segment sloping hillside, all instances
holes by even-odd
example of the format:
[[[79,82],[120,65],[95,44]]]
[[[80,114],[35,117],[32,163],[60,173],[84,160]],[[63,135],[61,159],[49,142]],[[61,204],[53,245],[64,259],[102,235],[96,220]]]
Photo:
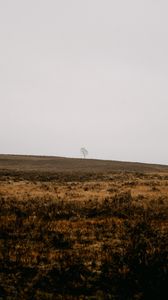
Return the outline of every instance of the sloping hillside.
[[[168,166],[154,164],[150,164],[131,162],[110,161],[106,160],[85,159],[69,158],[58,157],[36,156],[9,155],[0,155],[0,172],[6,171],[31,172],[45,172],[50,173],[70,172],[99,173],[103,173],[117,171],[124,171],[129,172],[133,171],[140,172],[168,172]]]

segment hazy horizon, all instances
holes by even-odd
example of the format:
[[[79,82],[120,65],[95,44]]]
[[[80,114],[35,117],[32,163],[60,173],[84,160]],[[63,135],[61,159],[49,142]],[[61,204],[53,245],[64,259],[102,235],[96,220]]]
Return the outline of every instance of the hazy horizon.
[[[168,23],[167,14],[168,4],[165,0],[158,1],[144,0],[140,1],[80,0],[36,0],[27,2],[19,0],[0,1],[0,142],[0,154],[51,155],[65,157],[81,157],[80,148],[85,146],[89,153],[88,158],[111,160],[153,163],[168,164],[168,142],[167,137],[168,119],[167,115],[168,107],[168,90],[167,86],[168,76]]]
[[[71,159],[80,159],[85,161],[86,160],[93,160],[106,161],[113,162],[129,163],[133,163],[155,165],[159,165],[168,166],[168,164],[153,162],[137,161],[121,160],[108,159],[102,158],[96,158],[87,156],[85,159],[82,155],[74,156],[59,156],[55,155],[37,154],[27,154],[21,153],[23,154],[17,153],[0,153],[0,156],[12,156],[29,157],[39,157],[50,158]]]

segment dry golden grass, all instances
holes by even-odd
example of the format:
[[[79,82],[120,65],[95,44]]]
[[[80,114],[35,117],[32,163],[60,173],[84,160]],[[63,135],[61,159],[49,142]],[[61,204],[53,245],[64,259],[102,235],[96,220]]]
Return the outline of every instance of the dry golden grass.
[[[8,170],[7,174],[3,171],[0,176],[0,260],[1,264],[0,275],[0,299],[150,299],[163,299],[167,290],[168,266],[168,247],[167,243],[168,231],[168,173],[164,172],[147,173],[141,172],[108,172],[100,174],[80,173],[71,175],[66,173],[52,175],[33,173],[18,173]]]

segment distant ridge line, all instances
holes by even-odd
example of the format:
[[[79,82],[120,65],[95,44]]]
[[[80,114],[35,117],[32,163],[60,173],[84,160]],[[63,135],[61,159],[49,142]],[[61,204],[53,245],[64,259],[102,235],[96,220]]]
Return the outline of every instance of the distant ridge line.
[[[87,172],[102,173],[118,171],[139,172],[168,172],[168,165],[143,163],[144,162],[136,162],[120,161],[112,160],[92,159],[72,158],[55,156],[35,155],[29,155],[7,154],[0,154],[0,171],[5,170],[9,170],[27,172],[31,171],[38,172],[50,172],[54,173],[61,172]]]

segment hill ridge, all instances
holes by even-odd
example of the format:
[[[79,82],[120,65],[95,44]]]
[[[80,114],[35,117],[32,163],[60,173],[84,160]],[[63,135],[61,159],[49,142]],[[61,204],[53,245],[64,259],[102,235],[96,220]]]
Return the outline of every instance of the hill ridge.
[[[86,172],[103,173],[116,171],[145,172],[168,172],[168,167],[167,165],[139,162],[120,161],[114,160],[91,159],[74,158],[55,156],[33,155],[28,155],[6,154],[0,154],[0,171],[5,170],[22,171],[29,172],[27,171],[44,172],[50,172],[54,173],[61,172]]]

